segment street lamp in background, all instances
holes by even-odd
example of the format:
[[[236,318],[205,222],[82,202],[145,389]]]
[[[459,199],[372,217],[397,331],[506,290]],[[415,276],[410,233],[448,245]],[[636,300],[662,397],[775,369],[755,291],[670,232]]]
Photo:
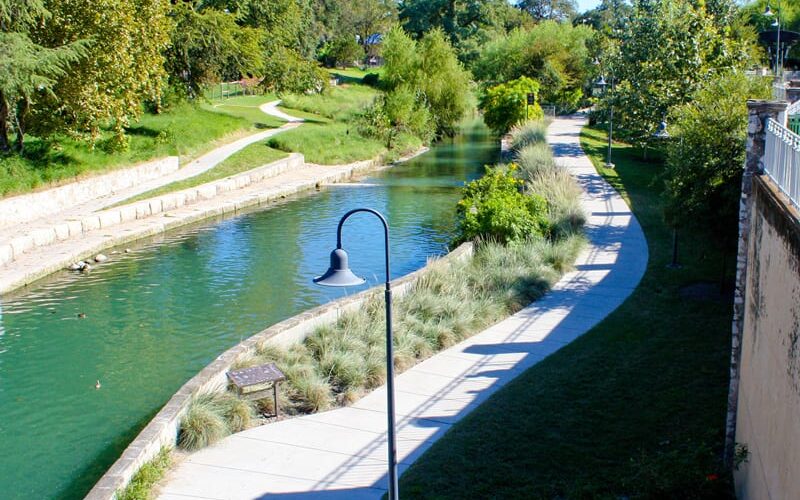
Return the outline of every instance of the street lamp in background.
[[[778,1],[777,6],[777,12],[773,13],[769,4],[767,4],[764,14],[767,17],[776,17],[772,25],[772,26],[777,28],[776,51],[775,54],[775,76],[780,78],[780,71],[782,64],[782,52],[780,46],[781,25],[779,17],[780,11],[780,4]]]
[[[607,159],[605,167],[611,169],[615,167],[611,160],[613,135],[613,115],[614,111],[613,104],[608,100],[609,111],[608,140]],[[594,85],[597,88],[601,89],[603,95],[606,96],[608,87],[613,93],[614,78],[613,71],[611,74],[611,79],[610,83],[605,80],[604,76],[600,76]],[[595,64],[600,64],[599,61],[595,61]]]
[[[678,261],[678,232],[677,225],[673,223],[673,239],[672,258],[671,262],[667,267],[671,269],[678,269],[681,267]],[[667,129],[666,117],[664,117],[651,137],[658,140],[668,140],[671,136]]]
[[[342,229],[345,222],[349,217],[357,213],[369,213],[380,219],[384,229],[385,267],[386,343],[387,387],[389,482],[388,496],[390,500],[399,500],[399,493],[397,467],[395,428],[394,367],[393,358],[392,321],[392,298],[390,278],[389,237],[389,227],[387,221],[378,211],[367,208],[358,208],[348,212],[340,219],[337,229],[337,244],[330,256],[330,268],[321,276],[314,278],[313,282],[319,285],[335,287],[358,286],[367,281],[363,278],[357,276],[349,269],[348,255],[342,247]]]

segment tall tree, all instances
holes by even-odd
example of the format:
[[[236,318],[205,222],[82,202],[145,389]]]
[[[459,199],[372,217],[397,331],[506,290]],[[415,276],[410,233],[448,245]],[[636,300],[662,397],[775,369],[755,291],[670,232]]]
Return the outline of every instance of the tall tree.
[[[640,142],[647,141],[657,125],[673,106],[685,103],[703,83],[731,70],[743,68],[750,63],[755,37],[754,33],[743,25],[731,0],[717,0],[712,11],[700,0],[695,3],[681,0],[638,0],[634,6],[634,12],[630,22],[620,37],[619,55],[610,63],[618,82],[612,98],[616,113],[615,117],[630,139]]]
[[[455,47],[462,62],[469,65],[477,58],[481,47],[489,41],[514,29],[525,25],[531,19],[521,11],[515,8],[505,0],[403,0],[399,5],[401,21],[405,30],[418,39],[433,28],[441,28],[447,35],[451,44]]]
[[[102,123],[110,123],[115,131],[115,138],[120,147],[124,147],[124,127],[141,113],[141,101],[146,98],[158,100],[165,75],[163,53],[168,44],[170,25],[167,15],[169,4],[168,0],[45,0],[44,5],[51,15],[49,22],[39,24],[32,31],[32,40],[45,47],[62,47],[84,39],[90,39],[86,57],[71,65],[68,72],[58,77],[54,86],[51,99],[44,99],[34,113],[37,131],[46,132],[62,129],[97,137]]]
[[[576,2],[573,0],[522,0],[518,2],[518,7],[530,14],[533,19],[538,21],[545,20],[552,20],[561,21],[568,20],[575,16],[577,11]]]
[[[24,147],[24,138],[27,128],[27,117],[31,109],[42,96],[52,96],[52,89],[58,77],[64,76],[70,64],[79,60],[86,52],[86,42],[81,40],[55,48],[47,48],[33,42],[30,37],[30,30],[39,22],[44,22],[51,16],[40,0],[0,0],[0,150],[9,151],[9,132],[13,131],[16,135],[15,142],[16,149],[21,152]]]

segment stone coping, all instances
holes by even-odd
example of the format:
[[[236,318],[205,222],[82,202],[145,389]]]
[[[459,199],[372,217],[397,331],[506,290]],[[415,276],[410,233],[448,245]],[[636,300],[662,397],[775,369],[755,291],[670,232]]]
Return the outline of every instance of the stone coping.
[[[72,206],[100,197],[109,195],[140,184],[172,173],[179,170],[179,159],[176,155],[142,163],[136,166],[112,171],[104,174],[91,176],[84,179],[30,193],[17,195],[0,199],[0,227],[26,222],[57,213]]]
[[[280,322],[246,339],[223,353],[181,387],[129,445],[121,456],[99,480],[85,498],[89,500],[109,500],[115,498],[117,492],[126,487],[139,469],[158,454],[162,447],[174,447],[177,441],[181,417],[185,414],[192,396],[197,393],[219,390],[227,385],[226,374],[232,365],[244,355],[254,352],[259,343],[270,341],[282,346],[302,341],[319,326],[335,322],[342,314],[358,309],[366,301],[382,290],[382,284],[351,296],[344,297],[322,305]],[[432,263],[439,262],[451,263],[472,256],[473,245],[466,242],[444,257],[430,260],[426,266],[391,282],[395,296],[402,296],[422,276],[430,269]]]
[[[228,192],[240,189],[290,170],[305,167],[303,155],[292,152],[288,157],[224,179],[207,183],[202,185],[115,207],[88,214],[73,220],[63,220],[53,225],[34,229],[28,233],[12,239],[0,247],[0,266],[11,263],[25,253],[35,248],[48,246],[60,241],[80,237],[92,231],[103,230],[127,222],[143,219],[198,202],[211,199]],[[48,194],[49,190],[40,194]]]

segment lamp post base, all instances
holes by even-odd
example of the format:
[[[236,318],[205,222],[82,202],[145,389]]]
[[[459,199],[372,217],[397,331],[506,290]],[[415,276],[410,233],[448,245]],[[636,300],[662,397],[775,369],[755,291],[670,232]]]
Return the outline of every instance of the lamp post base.
[[[608,169],[615,169],[615,164],[611,162],[608,162],[604,164],[604,167]]]

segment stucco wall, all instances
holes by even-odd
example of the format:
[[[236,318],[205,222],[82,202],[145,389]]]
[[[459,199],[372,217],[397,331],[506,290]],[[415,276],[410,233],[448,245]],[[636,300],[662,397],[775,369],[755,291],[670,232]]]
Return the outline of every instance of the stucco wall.
[[[736,442],[747,447],[749,454],[747,460],[735,473],[737,497],[750,500],[800,498],[800,221],[800,214],[790,208],[769,180],[762,176],[754,179],[745,301],[745,308],[737,421]]]

